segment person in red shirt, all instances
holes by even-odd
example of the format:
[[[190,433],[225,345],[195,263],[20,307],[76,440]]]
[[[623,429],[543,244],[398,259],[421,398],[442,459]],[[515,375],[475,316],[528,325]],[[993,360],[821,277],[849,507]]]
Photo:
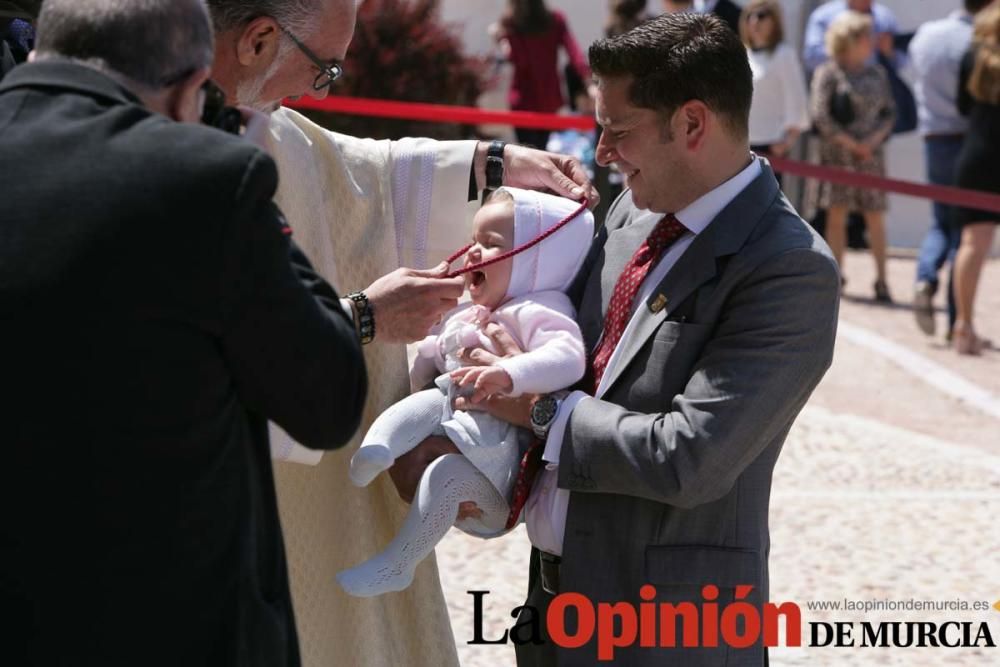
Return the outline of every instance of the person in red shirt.
[[[550,11],[542,0],[510,0],[508,8],[493,32],[514,68],[513,79],[509,95],[510,109],[548,113],[557,112],[565,103],[558,65],[558,58],[560,46],[566,53],[572,66],[584,81],[590,81],[591,76],[588,64],[570,31],[564,15],[557,11]],[[517,138],[520,143],[544,149],[551,133],[547,130],[517,128]]]

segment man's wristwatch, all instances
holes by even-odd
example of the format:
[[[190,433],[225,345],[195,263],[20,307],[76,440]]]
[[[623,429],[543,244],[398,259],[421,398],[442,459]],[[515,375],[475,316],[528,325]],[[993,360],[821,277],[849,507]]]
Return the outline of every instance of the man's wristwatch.
[[[494,190],[499,188],[503,185],[504,157],[505,142],[499,140],[495,140],[489,145],[487,153],[485,173],[486,177],[486,188],[490,190]]]
[[[537,398],[532,404],[530,412],[530,420],[533,432],[538,439],[544,441],[546,440],[551,426],[557,415],[560,402],[553,394],[546,394]]]
[[[351,300],[356,314],[356,322],[361,344],[366,345],[372,342],[375,336],[375,321],[372,307],[370,302],[363,292],[355,292],[357,293],[348,294],[347,298]]]

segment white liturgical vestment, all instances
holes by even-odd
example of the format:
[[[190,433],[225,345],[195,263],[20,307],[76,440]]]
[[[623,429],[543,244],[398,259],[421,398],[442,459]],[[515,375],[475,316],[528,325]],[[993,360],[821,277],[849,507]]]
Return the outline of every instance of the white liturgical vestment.
[[[420,667],[450,667],[458,664],[454,641],[434,559],[430,557],[417,568],[413,584],[403,592],[368,598],[352,598],[336,584],[335,574],[380,551],[396,533],[408,508],[399,498],[387,474],[381,475],[367,488],[356,488],[348,478],[349,461],[368,427],[377,415],[409,392],[405,346],[377,342],[365,348],[370,390],[358,436],[343,449],[318,455],[298,447],[274,425],[271,432],[276,485],[304,667]],[[359,139],[326,131],[292,110],[281,109],[271,117],[272,153],[279,166],[280,183],[276,200],[292,227],[293,237],[318,270],[341,294],[364,289],[378,278],[401,266],[423,269],[434,266],[467,241],[476,204],[468,202],[469,179],[476,141],[438,142],[419,138],[394,142]]]

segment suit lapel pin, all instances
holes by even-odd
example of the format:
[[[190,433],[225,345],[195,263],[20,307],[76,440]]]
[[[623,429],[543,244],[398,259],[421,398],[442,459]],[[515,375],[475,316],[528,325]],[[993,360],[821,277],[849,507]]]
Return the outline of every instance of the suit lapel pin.
[[[663,294],[659,294],[653,302],[648,306],[653,314],[658,313],[665,308],[668,302],[667,297]]]

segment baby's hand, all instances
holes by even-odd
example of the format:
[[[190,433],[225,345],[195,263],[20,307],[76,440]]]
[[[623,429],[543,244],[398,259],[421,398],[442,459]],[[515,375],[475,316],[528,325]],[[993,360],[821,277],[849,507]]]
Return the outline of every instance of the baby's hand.
[[[461,387],[466,387],[474,384],[474,392],[472,398],[473,403],[481,401],[491,395],[499,393],[510,393],[513,389],[513,383],[511,377],[503,368],[495,366],[474,366],[457,369],[450,374],[451,380]]]

